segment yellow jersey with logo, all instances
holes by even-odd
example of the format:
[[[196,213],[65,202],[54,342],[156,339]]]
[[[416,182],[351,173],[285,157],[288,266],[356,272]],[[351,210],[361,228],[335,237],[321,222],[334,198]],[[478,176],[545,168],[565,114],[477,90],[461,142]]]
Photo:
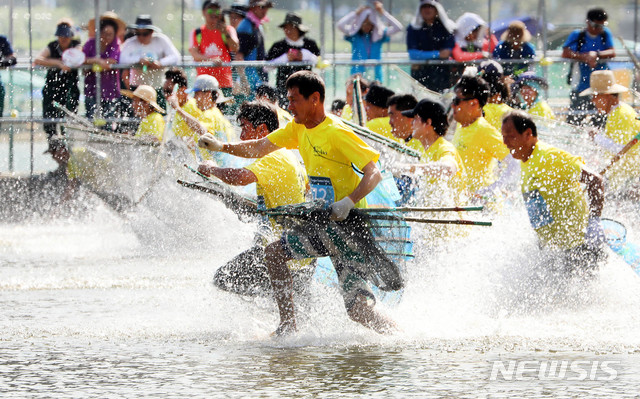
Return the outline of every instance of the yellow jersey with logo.
[[[634,109],[626,103],[620,103],[615,109],[611,111],[607,118],[604,134],[616,143],[624,146],[640,132],[640,121],[636,120],[637,115]],[[640,144],[636,144],[615,164],[613,165],[607,173],[607,178],[613,189],[619,189],[628,180],[640,177]],[[609,154],[612,156],[616,154]]]
[[[377,163],[380,154],[355,135],[352,130],[335,115],[326,115],[325,119],[315,127],[310,129],[294,121],[266,136],[276,146],[292,149],[298,149],[303,160],[308,177],[320,177],[330,179],[335,195],[334,201],[340,200],[353,192],[362,178],[355,172],[354,167],[361,171],[370,162]],[[367,207],[364,199],[357,203],[355,207]]]
[[[564,249],[570,249],[582,244],[588,221],[589,209],[585,192],[580,183],[580,178],[585,164],[582,159],[567,152],[553,147],[545,143],[538,141],[529,159],[522,163],[521,169],[522,179],[522,191],[525,204],[531,224],[541,241],[545,244]]]
[[[487,103],[483,108],[484,114],[484,118],[494,127],[500,132],[502,124],[502,117],[508,112],[513,110],[508,105],[503,103],[499,104]]]
[[[495,181],[495,171],[497,160],[501,160],[509,154],[509,151],[503,142],[501,133],[481,116],[473,123],[466,127],[458,126],[454,135],[452,142],[454,146],[457,150],[464,164],[468,179],[469,191],[472,193],[483,187],[487,186]]]
[[[553,120],[555,119],[555,115],[553,111],[549,105],[546,101],[537,101],[528,111],[529,114],[547,119]]]
[[[138,127],[137,131],[134,137],[154,137],[158,139],[158,141],[162,141],[165,127],[165,122],[163,116],[157,112],[153,112],[143,119]]]
[[[305,202],[306,180],[306,173],[292,152],[284,148],[273,152],[257,160],[244,168],[253,172],[257,179],[256,189],[257,195],[263,197],[267,209],[289,204],[295,204]]]

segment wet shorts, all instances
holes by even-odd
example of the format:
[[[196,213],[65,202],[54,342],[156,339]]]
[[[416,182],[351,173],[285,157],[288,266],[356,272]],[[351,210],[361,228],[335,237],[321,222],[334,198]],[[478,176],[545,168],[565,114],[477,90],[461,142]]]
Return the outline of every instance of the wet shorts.
[[[365,259],[353,246],[348,238],[347,233],[340,226],[333,222],[329,222],[324,229],[319,229],[317,224],[300,225],[283,232],[280,242],[285,254],[294,259],[330,257],[337,274],[345,306],[348,310],[352,307],[358,295],[362,295],[368,300],[375,302],[375,297],[364,279],[353,270],[363,269],[362,263]]]

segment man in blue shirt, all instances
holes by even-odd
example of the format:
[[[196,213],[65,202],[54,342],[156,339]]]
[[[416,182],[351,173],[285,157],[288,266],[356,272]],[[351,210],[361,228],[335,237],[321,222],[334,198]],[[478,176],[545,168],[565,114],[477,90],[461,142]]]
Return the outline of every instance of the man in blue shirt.
[[[269,8],[273,7],[273,3],[269,0],[250,0],[248,6],[248,11],[244,20],[242,20],[238,26],[237,31],[239,42],[239,49],[235,56],[235,61],[248,61],[265,60],[266,54],[262,24],[266,21],[266,16]],[[239,74],[243,87],[251,99],[256,88],[262,84],[268,82],[268,76],[263,67],[247,67],[239,69]]]
[[[16,64],[16,58],[13,50],[9,42],[5,36],[0,36],[0,67],[6,67],[11,66]],[[0,118],[3,114],[4,104],[5,90],[3,85],[0,80]]]
[[[606,26],[608,17],[604,9],[600,8],[593,8],[587,12],[586,29],[573,31],[564,43],[562,57],[578,62],[580,77],[571,79],[574,86],[571,93],[571,110],[590,110],[594,109],[592,104],[587,97],[580,97],[579,93],[589,88],[591,73],[595,70],[609,69],[608,64],[601,60],[614,58],[613,37],[610,31]],[[571,123],[581,123],[585,115],[570,115],[567,121]]]
[[[448,60],[455,43],[453,33],[455,29],[455,23],[449,19],[442,5],[437,0],[421,0],[416,15],[407,29],[406,43],[410,59],[419,61],[430,60]],[[417,80],[430,90],[442,92],[451,86],[450,77],[451,66],[447,65],[412,65],[411,72],[412,77]]]

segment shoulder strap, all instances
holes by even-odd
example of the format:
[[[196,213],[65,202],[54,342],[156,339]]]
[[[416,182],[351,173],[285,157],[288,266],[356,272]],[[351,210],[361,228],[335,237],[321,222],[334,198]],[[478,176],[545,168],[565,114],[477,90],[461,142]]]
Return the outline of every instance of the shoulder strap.
[[[202,31],[201,27],[199,27],[195,29],[195,37],[196,43],[199,47],[202,41]]]
[[[580,52],[586,41],[586,30],[581,30],[576,40],[577,42],[577,52]]]

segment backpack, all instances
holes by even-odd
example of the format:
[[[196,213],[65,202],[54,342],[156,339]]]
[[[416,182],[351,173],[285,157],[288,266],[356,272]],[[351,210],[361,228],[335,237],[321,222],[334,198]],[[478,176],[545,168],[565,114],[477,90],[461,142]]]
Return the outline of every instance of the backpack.
[[[572,61],[570,64],[568,73],[566,79],[568,85],[572,86],[574,82],[574,75],[579,76],[578,62]],[[587,34],[586,30],[581,30],[576,40],[577,46],[576,52],[580,52],[582,48],[586,42],[586,34]],[[606,41],[605,32],[603,31],[599,36],[603,45],[606,45]]]

